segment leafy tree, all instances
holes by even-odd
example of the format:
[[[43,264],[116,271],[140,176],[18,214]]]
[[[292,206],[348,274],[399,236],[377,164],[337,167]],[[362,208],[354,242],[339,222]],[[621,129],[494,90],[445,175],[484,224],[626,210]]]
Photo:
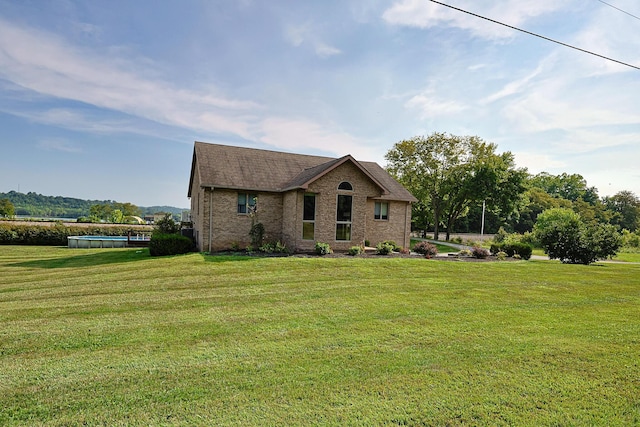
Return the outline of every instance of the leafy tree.
[[[496,208],[506,213],[512,210],[524,188],[525,170],[515,170],[512,154],[508,152],[501,155],[495,154],[496,145],[485,142],[477,136],[457,136],[441,133],[433,133],[427,137],[419,136],[396,143],[392,149],[388,151],[385,157],[388,162],[387,169],[420,201],[414,205],[414,212],[420,225],[429,224],[427,218],[431,219],[434,227],[434,238],[438,240],[441,222],[447,224],[447,240],[456,220],[466,215],[470,206],[486,201],[489,207]]]
[[[613,218],[611,218],[611,223],[618,226],[623,229],[626,229],[632,232],[636,230],[640,227],[640,200],[632,191],[620,191],[613,196],[604,198],[604,204],[613,214]]]
[[[107,222],[111,221],[112,217],[113,210],[110,204],[95,204],[90,207],[90,216],[94,219],[98,221],[103,221]]]
[[[142,211],[139,207],[129,202],[123,203],[116,202],[112,206],[114,210],[121,210],[123,217],[134,216],[140,216]]]
[[[5,198],[6,199],[0,199],[0,217],[13,217],[15,214],[15,210],[14,206],[11,202],[10,200]]]
[[[114,223],[115,224],[119,224],[124,223],[125,217],[120,209],[116,209],[112,210],[111,215],[110,222]]]
[[[530,183],[532,187],[541,188],[550,195],[554,197],[568,200],[574,202],[579,199],[591,204],[597,203],[598,199],[597,189],[594,187],[587,187],[587,181],[579,174],[571,174],[563,173],[556,176],[543,172],[530,178]]]
[[[180,224],[175,222],[172,217],[172,214],[168,213],[166,215],[155,223],[155,230],[160,234],[176,234],[180,232]]]
[[[622,242],[621,236],[612,225],[593,224],[588,225],[583,222],[579,214],[570,209],[564,208],[553,208],[543,212],[538,216],[534,229],[535,236],[551,259],[558,259],[564,263],[574,263],[589,264],[599,259],[610,257],[615,255]]]

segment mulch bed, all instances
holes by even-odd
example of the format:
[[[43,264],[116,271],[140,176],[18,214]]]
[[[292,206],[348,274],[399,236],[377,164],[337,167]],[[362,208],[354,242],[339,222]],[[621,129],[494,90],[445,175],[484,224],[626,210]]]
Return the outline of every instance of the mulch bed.
[[[283,253],[272,253],[252,252],[250,253],[242,251],[235,252],[227,251],[219,252],[212,255],[225,255],[259,257],[286,257],[309,258],[374,258],[378,259],[391,258],[424,259],[424,256],[415,253],[405,254],[396,252],[386,255],[379,255],[374,252],[367,252],[353,256],[345,252],[334,252],[330,254],[323,255],[319,255],[314,252],[289,254]],[[435,261],[475,262],[496,262],[499,260],[494,256],[490,256],[486,258],[477,258],[469,256],[458,256],[438,255],[429,259]],[[517,261],[517,259],[511,258],[506,258],[500,262],[509,261]]]

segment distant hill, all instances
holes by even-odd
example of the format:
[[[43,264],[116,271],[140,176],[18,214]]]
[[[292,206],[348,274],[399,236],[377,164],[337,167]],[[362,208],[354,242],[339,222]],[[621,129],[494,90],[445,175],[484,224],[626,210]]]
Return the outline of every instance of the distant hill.
[[[26,193],[27,194],[14,191],[6,193],[0,192],[0,199],[8,199],[14,206],[16,215],[34,217],[61,218],[77,218],[83,216],[89,216],[90,212],[90,206],[98,204],[112,204],[117,202],[110,200],[87,200],[58,196],[46,196],[32,192]],[[184,209],[170,206],[154,206],[148,207],[138,206],[141,210],[143,215],[148,215],[161,212],[169,213],[179,216]]]

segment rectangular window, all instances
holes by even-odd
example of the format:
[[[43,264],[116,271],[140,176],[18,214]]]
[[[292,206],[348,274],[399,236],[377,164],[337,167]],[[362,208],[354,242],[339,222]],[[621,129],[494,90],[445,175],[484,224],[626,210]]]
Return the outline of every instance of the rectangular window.
[[[237,213],[242,214],[246,214],[254,212],[256,207],[256,202],[257,198],[255,194],[242,193],[238,193],[237,209]]]
[[[316,198],[315,194],[304,194],[303,211],[303,240],[314,240],[315,218],[315,202]]]
[[[388,220],[388,203],[386,202],[375,202],[374,213],[374,219],[383,220]]]
[[[336,240],[351,240],[352,203],[352,196],[348,195],[338,195],[337,201],[336,228]]]
[[[351,240],[351,224],[349,223],[337,223],[336,226],[336,240],[348,241]]]

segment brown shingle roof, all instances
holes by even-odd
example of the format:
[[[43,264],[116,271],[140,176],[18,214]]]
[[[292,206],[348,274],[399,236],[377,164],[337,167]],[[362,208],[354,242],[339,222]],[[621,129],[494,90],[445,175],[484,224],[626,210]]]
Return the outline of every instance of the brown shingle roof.
[[[202,186],[253,191],[278,192],[306,188],[311,182],[347,161],[351,161],[358,167],[380,188],[383,194],[379,199],[407,201],[413,202],[417,200],[382,168],[374,162],[359,162],[349,155],[338,159],[327,157],[288,153],[199,142],[195,143],[188,197],[190,197],[194,174],[198,174]]]

